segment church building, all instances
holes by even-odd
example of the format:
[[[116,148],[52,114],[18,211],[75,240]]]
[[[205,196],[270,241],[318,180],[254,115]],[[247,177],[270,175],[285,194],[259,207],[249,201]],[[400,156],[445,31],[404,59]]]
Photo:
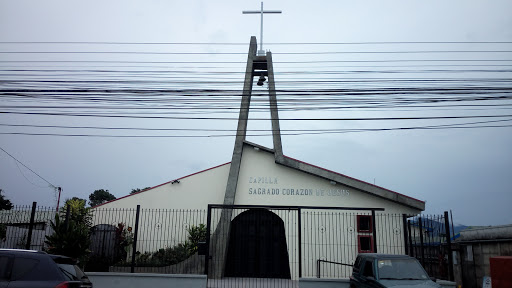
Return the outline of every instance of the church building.
[[[139,205],[144,209],[211,209],[221,211],[204,220],[209,228],[207,266],[218,271],[212,277],[234,276],[243,277],[263,277],[296,279],[304,275],[305,271],[314,271],[319,260],[343,263],[351,263],[360,252],[388,252],[403,254],[404,231],[401,217],[418,215],[425,210],[425,202],[375,185],[286,156],[282,150],[277,101],[271,52],[261,53],[257,50],[256,37],[251,37],[236,138],[231,161],[193,174],[184,176],[137,193],[102,204],[93,209],[133,208]],[[262,81],[267,81],[273,134],[273,147],[264,147],[246,140],[247,125],[254,77]],[[262,227],[268,224],[272,235],[283,235],[273,242],[272,258],[261,260],[264,256],[261,252],[249,255],[260,244],[247,235],[254,232],[257,238],[267,234]],[[274,263],[267,268],[244,269],[255,256],[256,262]],[[390,224],[378,216],[383,214],[398,215],[398,220]],[[348,247],[346,252],[324,251],[318,247]],[[342,213],[349,218],[321,218],[327,215],[337,215]],[[317,218],[313,222],[301,214],[307,212]],[[239,243],[232,237],[240,237],[246,239]],[[154,229],[148,226],[140,229]],[[295,269],[297,262],[301,268]]]

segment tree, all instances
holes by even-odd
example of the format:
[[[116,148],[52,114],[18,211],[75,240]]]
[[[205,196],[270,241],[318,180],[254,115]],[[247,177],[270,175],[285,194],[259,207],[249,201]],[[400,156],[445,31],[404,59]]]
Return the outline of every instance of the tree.
[[[75,207],[75,208],[79,207],[82,202],[84,207],[86,203],[86,200],[81,198],[76,197],[69,198],[65,200],[64,205],[62,209],[64,212],[69,204],[71,207],[71,208]]]
[[[95,191],[89,195],[89,205],[92,207],[99,205],[112,200],[115,200],[116,198],[115,196],[108,192],[108,190],[100,189]]]
[[[3,189],[0,189],[0,210],[11,210],[14,205],[13,206],[10,199],[5,198],[4,194],[2,194]]]
[[[46,236],[47,252],[66,256],[77,259],[83,264],[86,260],[90,251],[89,252],[90,240],[90,231],[92,224],[92,216],[89,208],[85,208],[86,200],[75,197],[74,198],[66,200],[64,208],[60,214],[56,212],[54,221],[49,222],[54,234]],[[66,215],[67,207],[70,207],[70,214],[67,222],[66,220]]]
[[[146,187],[142,189],[139,188],[133,189],[132,190],[130,193],[130,195],[133,194],[144,191],[145,190],[152,188],[150,187]]]
[[[70,208],[70,219],[77,222],[81,222],[85,223],[89,225],[91,221],[89,218],[90,218],[90,214],[88,208],[84,207],[86,206],[86,201],[87,200],[76,197],[72,197],[74,198],[68,199],[66,200],[64,206],[60,211],[63,213],[66,213],[68,205]]]
[[[2,193],[2,191],[4,190],[0,189],[0,210],[11,210],[13,207],[13,205],[10,200],[5,198],[5,197]],[[6,235],[7,226],[5,223],[1,223],[0,226],[0,239],[5,239]]]

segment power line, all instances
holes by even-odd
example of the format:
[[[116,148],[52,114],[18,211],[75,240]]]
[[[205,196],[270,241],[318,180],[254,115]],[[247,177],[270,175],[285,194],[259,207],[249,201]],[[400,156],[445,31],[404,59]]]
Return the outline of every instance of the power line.
[[[44,181],[49,184],[52,188],[56,189],[57,187],[41,176],[26,165],[17,159],[9,153],[6,150],[1,147],[0,146],[0,150],[1,150],[4,152],[18,163],[20,164],[37,176]]]
[[[507,115],[482,115],[460,116],[438,116],[416,117],[384,117],[362,118],[280,118],[279,121],[377,121],[400,120],[430,120],[453,119],[489,118],[501,118],[512,117],[512,113]],[[113,115],[70,113],[58,113],[36,112],[15,112],[1,111],[0,114],[38,115],[55,116],[93,117],[112,118],[148,119],[164,119],[187,120],[238,120],[238,118],[228,117],[186,117],[164,116],[146,116],[130,115],[132,116],[124,115]],[[268,118],[250,118],[250,120],[264,121],[268,121]]]
[[[118,135],[96,134],[71,134],[49,133],[12,132],[0,132],[3,135],[14,135],[37,136],[55,136],[78,137],[88,137],[111,138],[207,138],[230,137],[234,137],[238,135],[236,134],[202,135]],[[496,128],[510,128],[512,125],[486,125],[482,126],[473,126],[467,127],[463,126],[457,127],[458,126],[450,127],[429,127],[431,126],[416,127],[380,128],[376,129],[347,129],[339,131],[304,132],[288,133],[281,133],[282,136],[293,136],[319,134],[337,134],[359,132],[377,132],[386,131],[409,130],[435,130],[458,129]],[[273,135],[268,133],[264,134],[250,134],[250,133],[245,136],[253,137],[268,136]]]
[[[368,41],[366,42],[277,42],[265,43],[268,45],[385,45],[408,44],[511,44],[511,41],[372,41]],[[247,43],[241,42],[126,42],[104,41],[0,41],[0,44],[95,44],[118,45],[247,45]]]
[[[80,129],[103,130],[125,130],[148,131],[183,131],[206,132],[230,132],[239,131],[236,129],[208,129],[202,128],[198,129],[194,128],[152,128],[130,127],[119,127],[85,126],[77,126],[55,125],[19,124],[10,124],[0,123],[0,126],[15,127],[40,128],[50,128],[73,129]],[[444,124],[432,126],[424,126],[427,127],[449,127],[453,126],[483,124],[503,122],[507,122],[512,121],[512,119],[497,120],[483,121],[461,123],[451,124]],[[346,129],[280,129],[280,131],[289,132],[334,132],[348,130]],[[252,132],[268,132],[270,129],[251,129]]]
[[[18,170],[25,180],[34,186],[41,188],[46,188],[45,186],[41,186],[36,184],[26,177],[18,163],[19,162],[15,162],[16,166],[17,166]]]
[[[125,75],[130,76],[138,74],[146,74],[155,77],[155,74],[161,75],[157,77],[168,77],[175,74],[182,76],[183,74],[200,75],[234,75],[238,76],[246,73],[243,71],[196,71],[197,67],[183,67],[190,70],[164,70],[160,69],[146,70],[125,70],[89,69],[20,69],[6,69],[0,70],[0,72],[10,72],[4,76],[12,77],[17,76],[39,76],[43,74],[52,76],[56,73],[73,73],[73,75],[92,76],[112,74],[116,73],[116,76]],[[399,70],[395,69],[371,69],[358,68],[360,69],[342,70],[321,70],[299,71],[295,69],[288,71],[280,71],[279,75],[341,75],[350,74],[373,73],[381,74],[384,73],[401,74],[406,73],[410,74],[427,73],[484,73],[488,72],[497,73],[511,73],[512,69],[495,68],[483,69],[403,69]],[[476,67],[480,66],[491,67],[512,67],[512,64],[508,65],[427,65],[431,67]],[[418,68],[414,65],[406,66],[363,66],[366,68]],[[27,74],[27,72],[32,72],[35,74]],[[69,76],[71,74],[61,74]],[[132,68],[141,68],[139,66]],[[354,68],[358,66],[350,66]],[[16,74],[11,72],[19,72]]]
[[[248,53],[242,52],[165,52],[143,51],[0,51],[0,54],[118,54],[163,55],[245,55]],[[341,54],[417,54],[440,53],[511,53],[511,50],[422,50],[416,51],[328,51],[306,52],[277,52],[271,53],[277,55],[318,55]]]
[[[121,63],[130,64],[244,64],[247,62],[239,61],[141,61],[119,60],[0,60],[0,63],[112,63],[123,64]],[[274,61],[273,64],[290,64],[335,63],[395,63],[418,62],[501,62],[499,63],[508,62],[512,62],[512,59],[392,59],[388,60],[321,60],[299,61]]]

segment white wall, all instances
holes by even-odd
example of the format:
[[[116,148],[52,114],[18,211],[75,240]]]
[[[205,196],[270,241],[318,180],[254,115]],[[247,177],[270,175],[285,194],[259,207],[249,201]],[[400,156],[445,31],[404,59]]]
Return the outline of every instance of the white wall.
[[[257,151],[250,146],[246,144],[244,148],[236,195],[235,204],[310,206],[362,207],[384,208],[387,213],[403,213],[415,215],[421,211],[353,189],[338,183],[334,185],[328,180],[287,167],[275,164],[273,154],[261,149]],[[121,198],[98,207],[98,209],[109,208],[135,208],[139,203],[143,209],[206,209],[208,204],[223,204],[224,196],[230,167],[230,163],[219,166],[178,179],[180,183],[165,183],[147,191]]]
[[[187,229],[193,225],[206,224],[206,213],[207,205],[213,203],[217,204],[223,202],[230,165],[229,163],[178,179],[180,183],[169,182],[136,194],[117,199],[93,209],[93,225],[102,224],[109,224],[115,227],[122,221],[127,227],[135,227],[135,210],[137,205],[141,205],[137,250],[141,252],[152,252],[164,247],[171,247],[186,240],[188,235]]]
[[[353,189],[338,183],[334,185],[328,180],[287,167],[275,164],[274,155],[261,149],[256,150],[245,144],[237,187],[235,204],[287,205],[296,206],[351,207],[361,207],[384,208],[387,213],[403,213],[415,215],[421,211]]]
[[[178,183],[169,182],[155,187],[149,190],[124,197],[118,199],[97,207],[97,209],[124,208],[135,208],[138,204],[144,209],[206,209],[208,204],[218,204],[223,203],[226,186],[230,167],[229,163],[180,178]]]

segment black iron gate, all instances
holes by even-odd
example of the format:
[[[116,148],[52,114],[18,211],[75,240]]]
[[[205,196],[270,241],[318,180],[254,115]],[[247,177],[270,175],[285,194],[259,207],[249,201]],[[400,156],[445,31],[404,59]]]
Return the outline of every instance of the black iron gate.
[[[360,251],[376,252],[379,246],[378,237],[383,237],[376,227],[380,221],[375,212],[385,209],[369,208],[282,206],[229,205],[209,205],[207,217],[207,234],[205,272],[208,276],[208,287],[294,287],[298,287],[299,278],[327,277],[332,278],[347,278],[351,272],[350,265]],[[402,228],[402,220],[401,215],[395,222]]]
[[[430,276],[439,279],[450,280],[454,280],[453,263],[453,256],[451,248],[451,242],[452,238],[450,226],[450,222],[448,216],[448,212],[444,212],[444,215],[421,215],[407,220],[407,230],[406,253],[418,259]]]

